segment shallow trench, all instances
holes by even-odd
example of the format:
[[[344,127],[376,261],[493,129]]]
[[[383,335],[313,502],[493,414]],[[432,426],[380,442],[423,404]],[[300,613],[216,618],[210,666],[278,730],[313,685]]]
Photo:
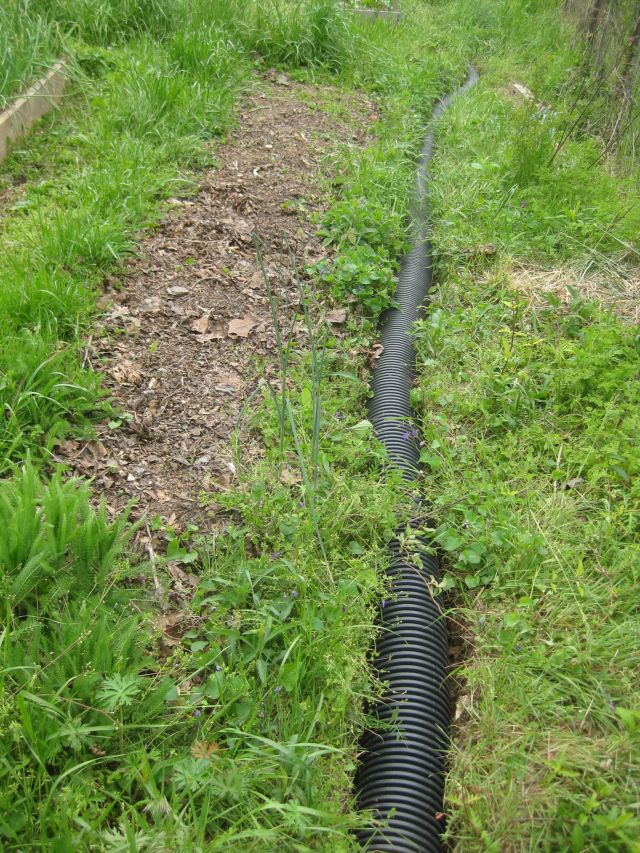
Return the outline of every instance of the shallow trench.
[[[386,685],[382,696],[372,710],[380,725],[364,733],[356,784],[360,809],[371,809],[382,825],[373,823],[358,834],[368,850],[431,853],[441,850],[445,769],[451,712],[448,680],[449,650],[442,598],[431,590],[430,581],[441,579],[439,562],[428,547],[428,540],[420,533],[420,519],[409,519],[408,526],[416,529],[418,547],[413,555],[404,554],[398,539],[391,542],[386,572],[392,599],[381,602],[378,622],[381,629],[375,647],[374,667],[377,677]],[[386,313],[380,334],[384,349],[373,373],[370,418],[377,436],[386,447],[391,464],[397,467],[408,482],[419,475],[420,451],[409,395],[415,372],[415,355],[410,331],[423,308],[432,282],[432,262],[428,220],[428,169],[434,146],[435,125],[452,100],[477,83],[478,73],[471,68],[466,82],[452,95],[444,98],[436,104],[418,165],[413,210],[414,226],[413,247],[401,264],[396,294],[397,307]],[[416,516],[422,515],[424,507],[418,502]]]

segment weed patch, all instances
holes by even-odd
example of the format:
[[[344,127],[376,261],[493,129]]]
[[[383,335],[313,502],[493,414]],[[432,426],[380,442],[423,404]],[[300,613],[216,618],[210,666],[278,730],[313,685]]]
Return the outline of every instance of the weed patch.
[[[456,618],[462,614],[473,653],[458,673],[464,683],[447,792],[450,843],[458,850],[499,850],[513,846],[554,850],[634,850],[638,840],[636,689],[631,675],[637,666],[639,626],[633,607],[638,512],[635,385],[638,352],[635,331],[573,290],[565,307],[553,294],[541,295],[534,308],[509,286],[509,257],[577,264],[619,281],[636,256],[637,208],[633,181],[626,171],[597,164],[603,144],[597,137],[571,135],[557,148],[569,120],[566,84],[576,58],[572,46],[562,51],[546,43],[562,24],[552,3],[500,13],[496,7],[460,3],[438,8],[433,26],[446,26],[449,57],[480,51],[481,85],[454,105],[439,128],[431,191],[434,245],[441,286],[426,318],[416,328],[420,379],[412,400],[422,419],[424,486],[438,522],[436,536],[449,569],[442,586],[456,590]],[[386,247],[405,238],[412,161],[423,126],[398,121],[415,104],[416,88],[401,103],[386,99],[375,146],[363,155],[347,153],[344,181],[323,223],[325,238],[338,249],[332,267],[321,271],[335,298],[362,300],[371,317],[383,307],[384,285],[374,307],[350,277],[362,274],[352,255],[369,245],[380,257],[376,272],[386,269]],[[501,94],[511,80],[521,80],[535,92],[535,103],[515,103]],[[433,98],[441,89],[423,68],[422,86]],[[379,156],[388,163],[392,185],[374,168]],[[393,153],[384,148],[387,131],[402,141]],[[457,31],[455,10],[468,29]]]
[[[220,507],[233,512],[237,522],[212,543],[166,529],[167,559],[174,575],[190,571],[196,592],[179,613],[163,617],[146,589],[151,566],[124,561],[121,548],[131,532],[124,518],[115,524],[89,508],[87,488],[56,478],[45,486],[31,469],[3,484],[0,505],[8,533],[1,559],[5,597],[12,607],[6,614],[2,669],[5,693],[3,759],[9,774],[0,833],[9,850],[27,837],[41,844],[100,845],[119,850],[132,839],[145,850],[163,844],[177,850],[192,850],[194,841],[211,849],[263,849],[264,845],[351,850],[350,831],[360,820],[344,799],[355,765],[355,745],[362,722],[362,697],[372,691],[366,658],[373,633],[373,609],[381,588],[377,569],[395,525],[399,490],[393,480],[371,487],[371,449],[376,450],[370,429],[355,420],[364,388],[351,374],[352,356],[335,342],[322,361],[337,380],[323,399],[322,422],[317,413],[308,363],[291,353],[290,378],[303,389],[299,399],[287,401],[291,420],[282,434],[279,401],[268,394],[253,415],[264,435],[267,456],[263,465],[242,473],[240,489],[210,496]],[[309,487],[295,474],[300,458],[309,467],[316,458],[317,526],[312,517]],[[166,630],[171,630],[170,654],[157,654]],[[154,572],[165,579],[164,561],[155,561]]]
[[[566,313],[553,306],[533,311],[498,276],[477,284],[463,273],[456,284],[446,285],[417,332],[422,379],[413,396],[422,413],[427,484],[440,525],[435,536],[447,554],[449,571],[444,584],[461,587],[475,652],[461,668],[469,690],[460,726],[448,794],[453,818],[451,833],[462,849],[477,849],[473,827],[492,827],[488,834],[498,850],[515,822],[523,821],[542,850],[631,849],[638,832],[633,778],[638,752],[637,732],[631,718],[638,694],[631,674],[638,663],[638,622],[633,603],[636,586],[638,495],[635,483],[640,462],[634,437],[637,427],[637,386],[630,378],[640,367],[636,332],[577,296]],[[495,797],[469,799],[469,792],[485,773]],[[534,828],[545,824],[545,838]],[[522,784],[514,786],[514,772]]]
[[[631,604],[636,581],[638,496],[633,483],[638,461],[634,444],[636,387],[629,379],[639,365],[635,330],[581,295],[579,284],[563,302],[553,293],[539,292],[531,302],[510,286],[511,257],[583,267],[614,289],[635,262],[638,211],[628,171],[597,163],[603,144],[598,138],[565,134],[571,95],[564,86],[573,71],[575,36],[569,29],[567,50],[544,45],[557,31],[539,26],[558,12],[550,3],[508,15],[497,28],[487,9],[476,5],[469,15],[482,32],[493,31],[494,54],[480,61],[483,76],[478,87],[446,114],[439,133],[432,192],[434,245],[441,284],[426,319],[416,328],[420,378],[412,399],[422,419],[424,483],[439,524],[436,536],[450,567],[443,584],[456,590],[456,616],[462,616],[472,652],[458,673],[466,684],[458,709],[458,723],[447,792],[450,843],[458,850],[497,850],[514,846],[556,851],[634,850],[640,833],[637,812],[637,733],[627,711],[637,706],[637,690],[629,675],[637,665],[639,626]],[[535,99],[517,103],[503,94],[511,79],[529,85]]]

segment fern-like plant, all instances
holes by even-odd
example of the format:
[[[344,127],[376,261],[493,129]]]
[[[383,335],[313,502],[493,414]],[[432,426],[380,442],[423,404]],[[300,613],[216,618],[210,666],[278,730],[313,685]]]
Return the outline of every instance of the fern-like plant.
[[[129,525],[126,512],[115,521],[110,521],[103,503],[97,510],[91,505],[89,488],[78,480],[64,480],[59,473],[48,482],[42,482],[34,466],[28,464],[10,480],[0,481],[0,524],[3,534],[0,538],[0,590],[9,601],[16,615],[43,610],[42,606],[61,596],[82,596],[104,583],[133,528]]]

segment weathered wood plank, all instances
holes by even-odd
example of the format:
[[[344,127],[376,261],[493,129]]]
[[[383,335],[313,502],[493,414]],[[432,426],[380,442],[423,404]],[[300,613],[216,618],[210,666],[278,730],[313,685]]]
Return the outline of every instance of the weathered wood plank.
[[[7,110],[0,112],[0,162],[6,157],[9,149],[9,143],[24,135],[32,126],[35,122],[59,104],[67,81],[66,67],[63,61],[57,63],[21,97],[14,102]]]
[[[357,8],[353,10],[355,14],[368,19],[375,19],[379,18],[392,20],[397,23],[400,19],[400,12],[396,10],[385,10],[365,9]]]

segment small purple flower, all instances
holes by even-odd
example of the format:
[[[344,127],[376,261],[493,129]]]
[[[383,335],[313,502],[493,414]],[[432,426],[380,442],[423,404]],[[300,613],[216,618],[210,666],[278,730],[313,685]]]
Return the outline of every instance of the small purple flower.
[[[347,609],[346,605],[343,605],[342,608],[342,613],[346,613]]]
[[[278,694],[279,693],[282,691],[282,687],[278,686],[274,688],[274,693]]]
[[[220,665],[216,665],[215,667],[215,671],[217,672],[221,672],[222,668]]]
[[[194,712],[194,717],[198,718],[200,717],[202,712],[201,711],[200,709],[196,709]]]
[[[295,589],[291,591],[291,595],[293,599],[297,599],[299,595],[297,591]]]
[[[522,646],[519,642],[517,645],[516,643],[515,650],[516,652],[520,652],[522,650]]]
[[[403,440],[407,441],[418,436],[418,431],[416,427],[411,427],[402,434]]]

